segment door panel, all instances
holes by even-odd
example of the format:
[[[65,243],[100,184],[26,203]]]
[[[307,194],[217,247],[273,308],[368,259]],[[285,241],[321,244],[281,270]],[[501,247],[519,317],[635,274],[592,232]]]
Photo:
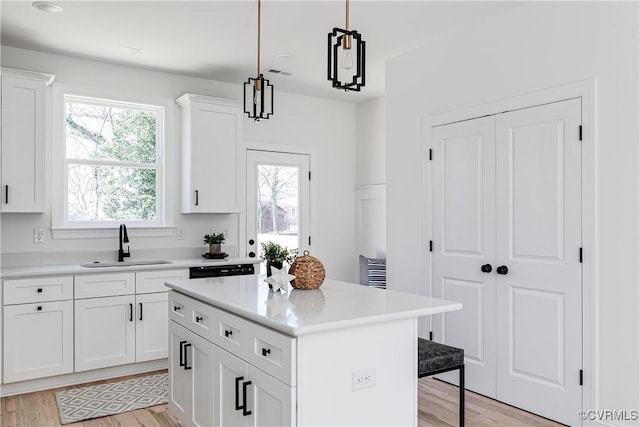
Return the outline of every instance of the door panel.
[[[254,150],[247,150],[247,256],[260,256],[261,243],[272,241],[291,249],[299,249],[300,254],[309,247],[310,219],[310,197],[309,168],[310,160],[308,155]],[[264,270],[264,263],[260,268]]]
[[[228,426],[242,426],[246,424],[242,409],[236,409],[236,395],[238,405],[241,406],[245,403],[242,397],[242,383],[249,380],[247,377],[247,363],[218,346],[214,346],[214,353],[215,378],[214,387],[214,397],[215,395],[214,408],[215,420],[214,425],[219,427]]]
[[[577,422],[575,415],[582,405],[582,396],[578,373],[582,367],[582,273],[579,255],[581,244],[581,146],[578,133],[581,120],[581,100],[575,99],[501,114],[496,119],[496,209],[497,264],[508,267],[508,274],[497,275],[497,363],[498,399],[505,402],[570,425]]]
[[[432,213],[433,257],[433,296],[463,302],[463,310],[433,317],[434,340],[465,349],[466,383],[468,389],[493,397],[496,395],[495,355],[495,275],[481,272],[481,265],[495,262],[495,150],[494,117],[486,117],[437,127],[432,130],[432,185],[433,209]],[[452,382],[457,382],[457,375],[443,375]]]

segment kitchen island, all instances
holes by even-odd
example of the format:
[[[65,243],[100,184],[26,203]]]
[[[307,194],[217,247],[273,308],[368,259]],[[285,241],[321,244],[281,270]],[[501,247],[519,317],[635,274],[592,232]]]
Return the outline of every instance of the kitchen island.
[[[329,280],[316,290],[297,290],[289,287],[287,292],[271,292],[261,276],[254,275],[166,282],[172,290],[169,296],[169,361],[170,387],[169,408],[184,425],[368,425],[417,425],[417,317],[462,309],[460,303]]]

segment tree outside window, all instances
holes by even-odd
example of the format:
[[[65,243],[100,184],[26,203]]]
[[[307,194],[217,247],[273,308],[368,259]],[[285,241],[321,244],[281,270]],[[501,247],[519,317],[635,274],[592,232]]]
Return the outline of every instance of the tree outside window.
[[[66,221],[71,222],[88,222],[93,223],[123,221],[146,223],[156,223],[161,219],[159,202],[161,167],[158,139],[162,121],[162,109],[158,107],[121,103],[120,102],[67,96],[65,100],[65,138],[66,192]]]

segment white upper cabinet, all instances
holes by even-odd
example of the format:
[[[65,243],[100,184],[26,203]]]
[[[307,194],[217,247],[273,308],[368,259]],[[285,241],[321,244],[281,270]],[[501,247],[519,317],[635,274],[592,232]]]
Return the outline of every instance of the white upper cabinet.
[[[2,177],[1,212],[6,213],[43,213],[45,205],[44,172],[46,121],[46,88],[53,80],[53,75],[2,68],[2,93],[1,97],[2,111],[2,138],[1,151]]]
[[[237,213],[243,211],[245,171],[242,113],[240,101],[190,94],[185,94],[176,100],[182,111],[182,213]]]

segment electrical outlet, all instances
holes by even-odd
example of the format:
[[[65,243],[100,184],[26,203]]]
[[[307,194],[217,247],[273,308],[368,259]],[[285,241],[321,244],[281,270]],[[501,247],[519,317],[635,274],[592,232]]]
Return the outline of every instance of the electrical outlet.
[[[44,239],[45,239],[44,235],[45,233],[44,229],[34,229],[33,231],[33,235],[34,243],[44,243]]]
[[[372,387],[376,385],[376,372],[374,368],[364,369],[366,370],[352,371],[352,390],[354,391],[358,390]]]
[[[182,227],[178,227],[180,228],[177,228],[177,232],[176,234],[177,240],[184,240],[185,238],[184,230]]]

